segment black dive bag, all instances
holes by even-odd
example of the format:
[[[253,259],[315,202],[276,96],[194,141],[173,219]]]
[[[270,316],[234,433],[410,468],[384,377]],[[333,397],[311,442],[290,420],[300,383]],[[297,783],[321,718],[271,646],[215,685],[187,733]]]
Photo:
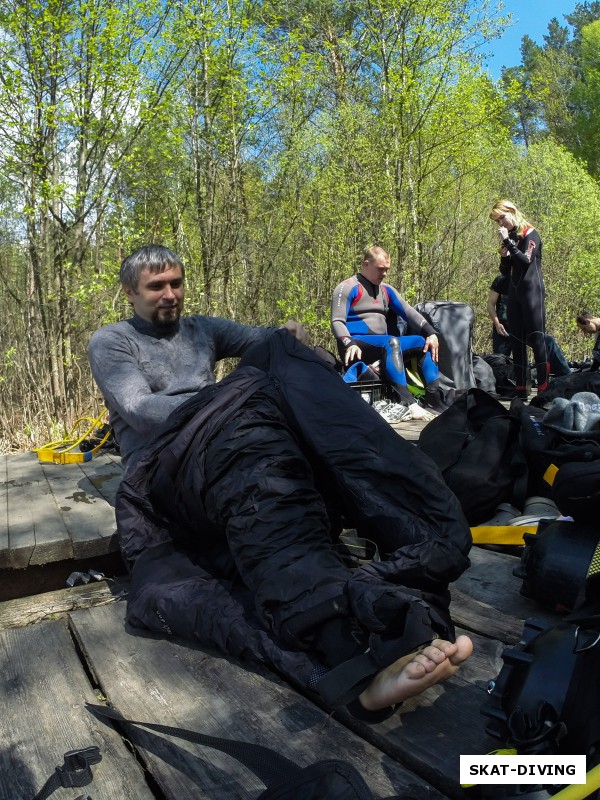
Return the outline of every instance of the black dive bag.
[[[521,484],[519,478],[525,474],[526,465],[518,447],[520,423],[500,402],[481,389],[473,388],[460,397],[442,414],[431,421],[421,432],[418,447],[434,461],[441,471],[445,482],[457,497],[468,522],[471,526],[480,524],[491,517],[499,504],[503,502],[512,502],[520,508],[524,498],[516,495]]]
[[[525,546],[522,551],[520,563],[512,573],[523,581],[520,593],[536,601],[542,606],[561,612],[569,611],[600,601],[600,531],[597,524],[581,523],[575,521],[541,520],[536,534],[525,533],[523,537]]]
[[[507,649],[502,654],[504,664],[481,711],[488,719],[486,731],[523,755],[586,755],[588,770],[600,763],[600,624],[600,613],[579,610],[554,627],[530,619],[526,622],[521,640],[516,647]]]

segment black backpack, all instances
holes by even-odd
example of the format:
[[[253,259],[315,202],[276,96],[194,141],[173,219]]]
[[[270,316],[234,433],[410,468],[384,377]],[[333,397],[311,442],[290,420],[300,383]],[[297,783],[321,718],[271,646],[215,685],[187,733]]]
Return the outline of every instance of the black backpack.
[[[546,414],[546,409],[524,404],[518,400],[511,402],[511,414],[520,420],[520,442],[521,450],[525,458],[528,472],[527,496],[540,496],[553,497],[553,486],[554,476],[551,471],[555,472],[563,466],[572,463],[582,464],[582,474],[576,478],[577,484],[589,494],[592,490],[584,476],[586,470],[594,481],[598,481],[598,466],[600,462],[600,430],[592,430],[584,437],[567,433],[545,425],[543,421]],[[562,513],[570,513],[565,507],[565,510],[557,503]]]
[[[495,381],[495,390],[498,395],[502,397],[511,397],[515,395],[516,389],[516,384],[512,359],[510,357],[500,354],[485,354],[480,357],[491,367],[493,372]]]
[[[525,462],[519,447],[519,435],[520,421],[499,402],[481,389],[472,388],[453,403],[450,408],[430,422],[421,432],[418,447],[437,464],[447,485],[455,493],[470,526],[478,525],[490,518],[500,503],[510,501],[521,508],[524,489]]]
[[[600,763],[600,685],[598,678],[600,667],[600,616],[597,608],[577,611],[552,628],[534,619],[526,621],[520,643],[502,653],[504,664],[498,676],[489,689],[489,696],[480,711],[487,718],[486,731],[503,742],[503,746],[514,747],[521,754],[586,755],[589,769]]]

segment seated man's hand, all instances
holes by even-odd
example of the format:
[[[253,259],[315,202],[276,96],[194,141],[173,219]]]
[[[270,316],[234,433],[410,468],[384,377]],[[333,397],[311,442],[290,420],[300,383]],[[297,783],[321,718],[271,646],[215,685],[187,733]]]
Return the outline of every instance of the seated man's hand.
[[[432,360],[436,363],[438,362],[439,341],[438,340],[437,335],[433,334],[426,338],[424,347],[423,352],[431,351]]]
[[[507,337],[509,335],[506,329],[502,323],[498,321],[495,325],[496,330],[499,335]]]
[[[357,361],[361,359],[362,353],[361,349],[356,345],[350,345],[346,350],[344,356],[344,363],[347,367],[351,362]]]
[[[281,327],[287,330],[298,340],[303,344],[308,345],[309,341],[309,337],[308,332],[301,322],[299,323],[292,320],[287,320]]]

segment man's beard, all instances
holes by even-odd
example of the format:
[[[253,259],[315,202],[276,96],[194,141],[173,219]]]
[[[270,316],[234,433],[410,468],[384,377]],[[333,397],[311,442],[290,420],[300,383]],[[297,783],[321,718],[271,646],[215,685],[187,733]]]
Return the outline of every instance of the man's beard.
[[[152,323],[156,326],[162,328],[170,328],[174,326],[178,323],[181,312],[181,309],[179,305],[174,305],[176,306],[157,308],[152,315]]]

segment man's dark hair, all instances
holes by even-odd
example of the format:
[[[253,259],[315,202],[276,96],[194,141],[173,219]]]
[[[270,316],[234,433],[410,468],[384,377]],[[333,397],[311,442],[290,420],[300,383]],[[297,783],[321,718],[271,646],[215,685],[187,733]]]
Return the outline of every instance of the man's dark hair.
[[[123,260],[120,270],[120,281],[123,287],[136,290],[142,270],[147,269],[152,273],[158,273],[170,268],[180,267],[183,277],[185,272],[183,264],[177,255],[167,247],[161,245],[151,244],[139,248]]]
[[[584,311],[576,317],[576,322],[581,325],[585,325],[594,315],[589,311]]]

